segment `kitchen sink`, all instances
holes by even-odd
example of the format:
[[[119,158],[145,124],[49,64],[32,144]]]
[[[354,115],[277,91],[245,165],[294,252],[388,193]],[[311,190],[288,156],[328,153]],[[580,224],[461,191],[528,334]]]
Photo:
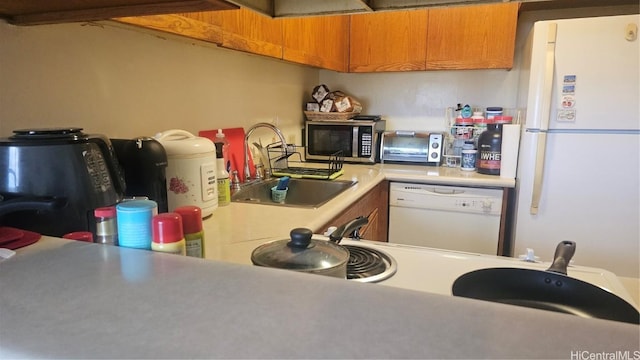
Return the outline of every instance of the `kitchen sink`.
[[[287,194],[284,202],[280,203],[272,201],[271,196],[271,188],[277,185],[279,179],[272,179],[245,185],[231,196],[231,201],[235,202],[294,207],[298,207],[317,208],[357,183],[357,181],[343,180],[325,180],[303,179],[295,179],[293,178],[289,181]]]

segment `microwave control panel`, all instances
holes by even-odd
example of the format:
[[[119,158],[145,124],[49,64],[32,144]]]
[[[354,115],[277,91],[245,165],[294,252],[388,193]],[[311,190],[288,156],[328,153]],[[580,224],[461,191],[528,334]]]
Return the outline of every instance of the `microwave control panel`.
[[[359,135],[358,153],[357,157],[369,157],[372,155],[373,141],[372,127],[368,126],[361,126],[358,131]]]

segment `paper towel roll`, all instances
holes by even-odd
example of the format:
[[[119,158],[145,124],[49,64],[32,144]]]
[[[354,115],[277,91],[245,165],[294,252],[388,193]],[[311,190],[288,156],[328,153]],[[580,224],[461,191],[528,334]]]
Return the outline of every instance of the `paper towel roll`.
[[[502,128],[501,160],[500,177],[515,178],[516,174],[521,130],[521,125],[517,124],[504,124]]]

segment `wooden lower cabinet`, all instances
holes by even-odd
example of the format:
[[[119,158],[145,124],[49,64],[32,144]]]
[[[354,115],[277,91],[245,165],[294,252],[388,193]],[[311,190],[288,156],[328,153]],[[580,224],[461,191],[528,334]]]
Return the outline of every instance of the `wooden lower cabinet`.
[[[368,216],[369,222],[360,229],[361,239],[386,242],[388,235],[388,210],[389,188],[389,182],[385,180],[380,183],[361,197],[349,207],[319,229],[314,229],[314,233],[323,233],[329,226],[339,226],[346,223],[359,216]]]

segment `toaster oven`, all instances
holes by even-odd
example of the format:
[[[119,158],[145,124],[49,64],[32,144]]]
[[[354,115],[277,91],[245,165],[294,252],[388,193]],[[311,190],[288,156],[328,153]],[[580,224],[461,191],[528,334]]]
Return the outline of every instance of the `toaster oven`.
[[[384,132],[381,145],[382,153],[381,158],[381,162],[398,163],[419,164],[437,166],[441,164],[444,144],[444,134],[440,132],[429,132],[407,131],[398,130],[399,131]]]

